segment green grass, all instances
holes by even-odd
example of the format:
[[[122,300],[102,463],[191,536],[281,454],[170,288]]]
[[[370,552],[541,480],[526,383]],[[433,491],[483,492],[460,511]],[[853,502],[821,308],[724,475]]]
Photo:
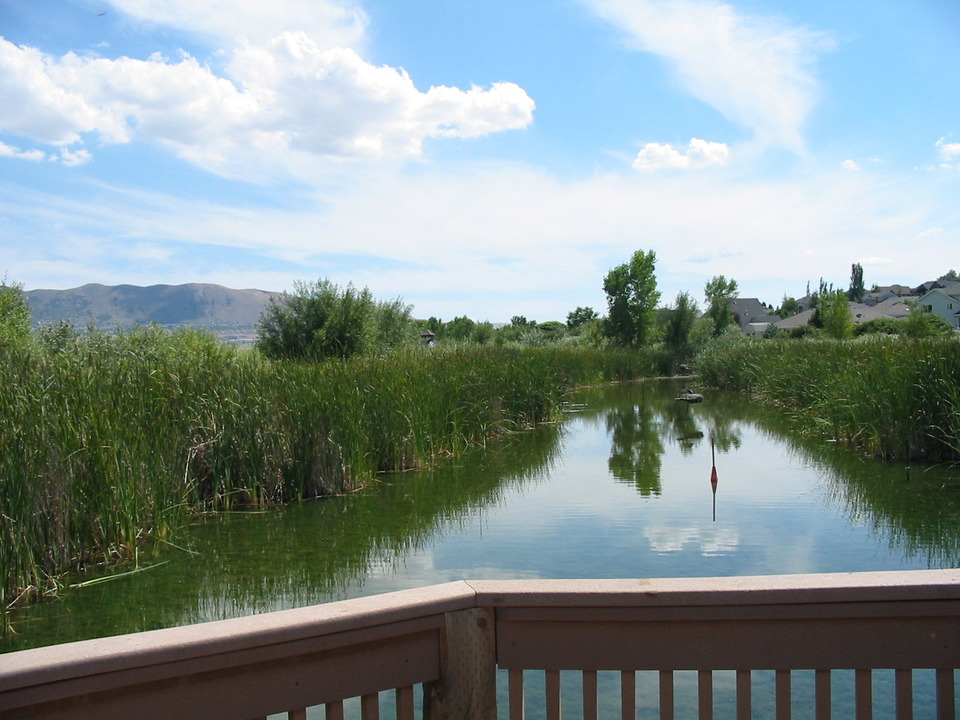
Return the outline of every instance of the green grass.
[[[901,337],[867,336],[855,341],[813,340],[766,340],[727,336],[708,346],[697,362],[703,381],[721,387],[749,391],[765,402],[780,405],[796,420],[796,427],[860,447],[871,454],[891,460],[952,461],[960,460],[960,340],[953,338],[910,339]]]
[[[352,491],[380,472],[421,468],[506,433],[556,419],[567,391],[572,387],[649,376],[663,362],[657,353],[567,348],[414,348],[382,356],[313,363],[267,361],[255,351],[231,349],[203,333],[146,328],[119,334],[40,333],[29,343],[0,347],[0,569],[0,601],[5,607],[17,599],[57,590],[61,573],[91,563],[153,556],[194,513],[292,501]]]

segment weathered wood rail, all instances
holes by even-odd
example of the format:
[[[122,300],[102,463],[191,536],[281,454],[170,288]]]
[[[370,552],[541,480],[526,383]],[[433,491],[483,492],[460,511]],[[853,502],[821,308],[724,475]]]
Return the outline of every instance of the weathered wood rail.
[[[815,672],[815,718],[830,718],[832,671],[855,672],[855,718],[873,718],[872,675],[877,670],[894,671],[896,719],[913,718],[915,705],[928,702],[931,717],[955,718],[960,647],[960,570],[921,571],[725,578],[460,582],[244,618],[87,641],[0,655],[0,718],[128,718],[246,720],[284,713],[291,720],[322,712],[332,720],[344,717],[344,699],[358,698],[362,720],[380,718],[382,692],[395,692],[395,714],[399,720],[493,719],[497,716],[498,668],[509,689],[504,711],[515,720],[524,717],[524,671],[543,671],[546,717],[561,717],[561,671],[579,671],[583,678],[575,708],[586,719],[598,718],[598,671],[616,671],[620,678],[619,717],[637,718],[637,672],[656,671],[658,717],[675,717],[675,672],[695,671],[699,719],[713,718],[715,671],[734,671],[737,719],[753,714],[752,672],[771,670],[775,678],[775,718],[790,718],[793,672]],[[935,672],[935,690],[930,697],[914,697],[913,676],[919,668]]]

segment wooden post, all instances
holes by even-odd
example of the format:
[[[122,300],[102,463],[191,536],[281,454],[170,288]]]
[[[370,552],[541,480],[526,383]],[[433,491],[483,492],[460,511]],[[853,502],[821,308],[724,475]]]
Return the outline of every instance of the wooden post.
[[[497,720],[496,687],[496,641],[494,611],[490,608],[473,608],[445,614],[445,626],[441,642],[440,679],[424,686],[424,720]]]

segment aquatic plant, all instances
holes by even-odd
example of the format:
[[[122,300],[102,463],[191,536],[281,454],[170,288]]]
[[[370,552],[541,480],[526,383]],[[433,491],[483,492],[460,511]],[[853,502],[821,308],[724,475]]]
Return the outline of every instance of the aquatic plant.
[[[858,446],[877,456],[893,460],[953,461],[960,458],[960,341],[956,338],[917,338],[871,335],[852,342],[822,339],[802,341],[730,337],[721,338],[707,347],[696,363],[702,379],[713,385],[751,392],[765,402],[782,406],[797,422],[798,428]]]
[[[228,347],[205,333],[185,330],[172,333],[149,327],[110,335],[60,327],[37,333],[30,342],[0,345],[0,602],[5,605],[55,589],[62,572],[97,562],[132,559],[157,551],[193,513],[291,501],[351,491],[380,472],[424,467],[494,437],[557,418],[566,392],[575,386],[648,376],[658,364],[658,353],[554,347],[405,348],[386,355],[320,362],[267,360],[258,352]]]

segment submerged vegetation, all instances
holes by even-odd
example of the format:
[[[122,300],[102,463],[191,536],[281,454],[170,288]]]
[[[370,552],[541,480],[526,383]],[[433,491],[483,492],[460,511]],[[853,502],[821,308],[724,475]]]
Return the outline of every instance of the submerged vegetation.
[[[727,335],[710,345],[700,357],[697,367],[703,381],[716,386],[749,392],[766,402],[783,407],[801,429],[861,448],[867,452],[889,460],[954,461],[960,459],[960,341],[956,337],[914,338],[873,335],[854,341],[820,339],[804,341],[773,340]]]
[[[283,502],[351,491],[380,472],[419,468],[495,436],[556,418],[566,390],[576,385],[635,378],[653,373],[657,353],[563,348],[406,348],[386,354],[313,362],[267,360],[261,352],[228,347],[206,333],[142,328],[116,334],[82,333],[63,325],[0,344],[0,567],[4,569],[0,597],[4,607],[57,588],[59,574],[105,558],[129,558],[176,539],[174,534],[193,513]]]

